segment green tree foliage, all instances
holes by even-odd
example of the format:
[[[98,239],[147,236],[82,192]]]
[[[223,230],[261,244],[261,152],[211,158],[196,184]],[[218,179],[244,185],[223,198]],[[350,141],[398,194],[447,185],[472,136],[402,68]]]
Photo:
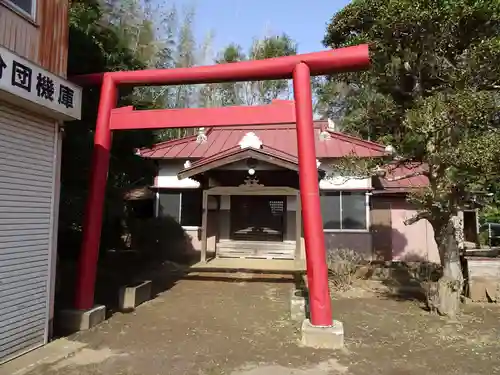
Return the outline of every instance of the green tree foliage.
[[[165,29],[160,33],[169,35],[168,41],[169,51],[162,55],[162,65],[154,67],[173,68],[187,68],[200,65],[214,63],[210,55],[213,36],[212,32],[209,32],[206,38],[200,46],[194,37],[193,28],[194,20],[196,13],[194,8],[190,7],[184,9],[180,15],[176,8],[172,7],[163,21],[159,22]],[[157,87],[153,89],[155,93],[153,99],[157,106],[164,108],[184,108],[212,106],[215,93],[212,88],[205,85],[178,85],[176,86],[165,86]],[[161,141],[187,136],[193,134],[197,129],[163,129],[155,132],[156,140]]]
[[[82,121],[68,123],[65,127],[62,161],[62,177],[60,220],[60,240],[61,256],[72,256],[77,254],[81,240],[81,230],[85,201],[88,196],[88,187],[91,157],[99,96],[99,87],[85,89],[82,106]],[[111,24],[104,18],[102,9],[96,1],[72,1],[69,14],[70,34],[70,44],[68,60],[68,76],[107,71],[144,68],[145,64],[134,53],[130,48],[130,43],[121,32],[120,27]],[[118,247],[120,231],[116,229],[123,211],[123,196],[124,190],[133,186],[148,184],[152,182],[153,165],[134,154],[135,148],[150,145],[153,140],[151,133],[143,131],[128,131],[114,133],[106,200],[106,212],[103,231],[103,247]],[[136,101],[131,91],[121,90],[120,95],[121,105],[133,105],[144,108],[144,103]]]
[[[174,2],[155,2],[151,0],[127,0],[123,1],[107,0],[104,17],[106,21],[113,25],[117,30],[120,39],[126,42],[131,53],[148,68],[183,68],[201,65],[206,62],[212,63],[212,59],[206,59],[210,51],[211,38],[210,34],[201,46],[197,44],[193,32],[193,25],[196,14],[194,7],[188,6],[179,11]],[[136,87],[133,92],[135,99],[157,108],[186,108],[200,106],[206,106],[210,99],[210,92],[206,91],[202,97],[201,92],[205,86],[197,85],[178,85],[175,86]],[[192,134],[195,129],[162,129],[154,132],[156,141],[162,141]]]
[[[216,100],[219,100],[221,105],[228,106],[243,105],[244,101],[242,95],[248,85],[246,82],[232,82],[228,83],[223,83],[213,86],[216,93]],[[216,64],[222,64],[246,61],[246,56],[241,46],[233,43],[229,45],[223,50],[219,54],[218,58],[216,60]]]
[[[261,40],[256,40],[253,44],[249,56],[250,60],[259,60],[277,57],[296,55],[297,53],[297,44],[286,33],[278,36],[273,36],[267,37]],[[255,100],[258,102],[269,103],[274,99],[281,98],[288,98],[290,95],[290,85],[288,80],[274,80],[272,81],[266,81],[256,82],[253,84],[254,90],[253,90],[256,96]]]
[[[290,83],[286,80],[276,80],[272,81],[250,82],[225,83],[217,85],[218,99],[221,105],[247,105],[268,104],[274,99],[280,98],[285,99],[290,97]],[[236,44],[230,44],[220,52],[216,61],[218,64],[225,63],[232,63],[241,61],[256,60],[278,57],[296,55],[297,53],[297,44],[286,34],[275,36],[269,36],[262,39],[255,39],[247,55],[243,51],[242,47]]]
[[[497,184],[499,173],[500,147],[499,117],[500,21],[500,2],[496,0],[355,0],[332,18],[324,40],[325,45],[335,48],[362,43],[371,43],[372,69],[362,73],[344,74],[332,79],[318,89],[324,112],[341,116],[343,130],[365,137],[391,144],[397,149],[399,163],[418,162],[425,166],[411,173],[426,175],[430,182],[429,187],[410,198],[419,207],[419,215],[408,222],[426,218],[432,224],[444,268],[444,274],[439,285],[438,310],[443,314],[454,316],[458,309],[458,300],[463,280],[458,259],[460,234],[457,216],[458,210],[470,201],[471,191],[484,190]]]

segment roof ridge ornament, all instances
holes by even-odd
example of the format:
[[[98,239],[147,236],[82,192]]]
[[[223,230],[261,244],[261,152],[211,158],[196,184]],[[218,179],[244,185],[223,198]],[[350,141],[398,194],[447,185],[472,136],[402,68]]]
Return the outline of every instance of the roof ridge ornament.
[[[334,121],[330,118],[328,118],[327,120],[328,126],[327,124],[327,129],[330,131],[335,131],[335,132],[337,131],[337,127]]]
[[[206,135],[205,129],[204,127],[200,127],[198,130],[198,132],[196,140],[197,143],[203,143],[207,142],[208,139]]]
[[[248,148],[261,149],[263,144],[259,137],[253,132],[247,132],[242,138],[239,143],[240,148],[243,149]]]
[[[327,121],[327,125],[326,127],[322,127],[322,129],[319,135],[320,141],[325,141],[331,139],[331,133],[329,132],[336,132],[337,130],[337,128],[335,122],[330,118],[328,118]]]
[[[386,146],[385,145],[384,151],[387,155],[394,156],[395,156],[396,152],[395,148],[391,145],[390,144]]]

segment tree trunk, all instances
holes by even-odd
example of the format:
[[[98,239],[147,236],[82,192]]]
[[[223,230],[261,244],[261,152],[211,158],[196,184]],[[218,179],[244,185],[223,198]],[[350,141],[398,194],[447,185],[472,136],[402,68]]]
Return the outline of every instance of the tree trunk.
[[[460,249],[459,244],[461,243],[462,233],[459,217],[455,215],[450,218],[445,226],[435,236],[438,247],[443,268],[443,274],[435,286],[434,291],[428,298],[429,306],[431,311],[435,311],[440,315],[455,319],[460,311],[460,298],[463,288],[464,281],[460,259]]]

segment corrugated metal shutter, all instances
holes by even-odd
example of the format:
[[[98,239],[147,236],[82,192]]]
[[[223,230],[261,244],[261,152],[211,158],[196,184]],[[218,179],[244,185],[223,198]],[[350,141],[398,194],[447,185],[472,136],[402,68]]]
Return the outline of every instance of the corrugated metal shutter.
[[[54,173],[55,123],[28,115],[0,104],[0,363],[44,344],[47,339],[52,227],[51,215],[54,186]]]

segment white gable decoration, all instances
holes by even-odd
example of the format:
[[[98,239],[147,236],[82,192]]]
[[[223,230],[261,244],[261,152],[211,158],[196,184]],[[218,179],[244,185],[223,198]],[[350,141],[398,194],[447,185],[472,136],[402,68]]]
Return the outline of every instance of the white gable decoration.
[[[204,127],[200,127],[198,130],[198,132],[196,140],[197,143],[203,143],[207,142],[208,139],[206,134],[205,129]]]
[[[252,132],[247,132],[243,137],[239,143],[239,145],[241,149],[250,148],[259,149],[261,148],[263,143],[262,142],[256,134]]]

